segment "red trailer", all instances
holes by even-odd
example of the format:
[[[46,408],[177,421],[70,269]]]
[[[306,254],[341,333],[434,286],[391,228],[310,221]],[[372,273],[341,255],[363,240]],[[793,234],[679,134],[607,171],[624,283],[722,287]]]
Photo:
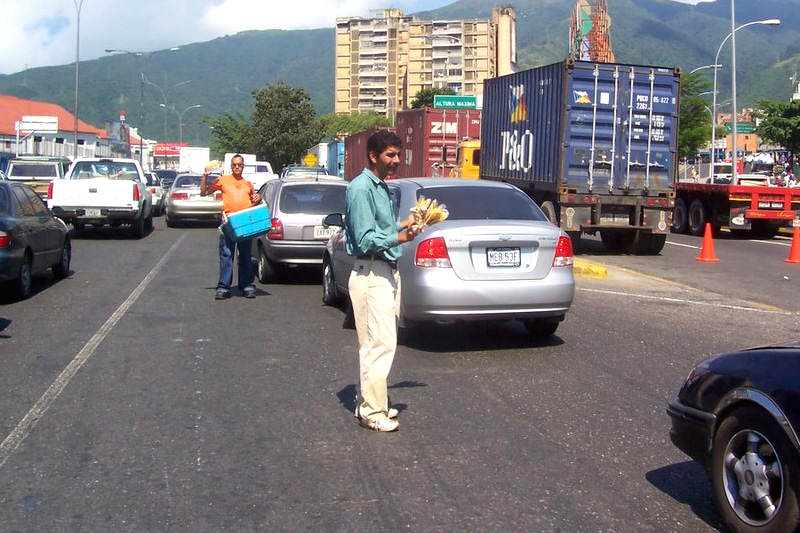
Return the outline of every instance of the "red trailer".
[[[381,128],[374,128],[353,134],[345,138],[344,175],[345,179],[349,181],[356,177],[363,169],[367,167],[367,159],[366,146],[368,138],[378,131],[386,129],[394,132],[396,128],[390,128],[385,127]]]
[[[479,139],[481,127],[481,114],[479,110],[465,109],[445,109],[421,108],[398,112],[396,120],[397,133],[403,142],[403,148],[398,177],[419,177],[450,176],[456,162],[456,154],[459,142],[468,139]]]
[[[764,176],[742,175],[738,185],[712,183],[676,182],[676,197],[673,215],[673,231],[681,233],[688,232],[695,235],[702,235],[706,221],[710,222],[715,232],[723,225],[728,226],[734,233],[748,233],[755,237],[770,237],[775,235],[781,226],[789,225],[792,220],[800,217],[800,188],[777,187],[768,185],[768,178]]]

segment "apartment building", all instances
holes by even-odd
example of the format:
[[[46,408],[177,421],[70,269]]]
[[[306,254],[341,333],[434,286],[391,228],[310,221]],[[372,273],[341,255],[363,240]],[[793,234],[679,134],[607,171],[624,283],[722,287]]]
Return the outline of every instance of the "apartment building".
[[[400,9],[386,9],[376,18],[337,18],[336,45],[335,112],[342,113],[374,111],[391,116],[397,111],[409,108],[414,96],[422,89],[448,87],[458,94],[471,95],[481,94],[484,79],[514,72],[516,60],[516,17],[513,7],[493,9],[492,19],[448,20],[425,21],[405,15]]]

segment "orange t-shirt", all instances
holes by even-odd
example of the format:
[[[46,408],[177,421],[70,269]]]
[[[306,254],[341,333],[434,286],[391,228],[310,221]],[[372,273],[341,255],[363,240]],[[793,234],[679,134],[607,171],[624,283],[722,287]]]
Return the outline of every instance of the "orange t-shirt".
[[[237,212],[252,207],[252,203],[250,199],[250,194],[253,189],[253,184],[244,178],[237,179],[232,175],[222,175],[213,183],[207,187],[209,192],[222,191],[223,211],[227,214]]]

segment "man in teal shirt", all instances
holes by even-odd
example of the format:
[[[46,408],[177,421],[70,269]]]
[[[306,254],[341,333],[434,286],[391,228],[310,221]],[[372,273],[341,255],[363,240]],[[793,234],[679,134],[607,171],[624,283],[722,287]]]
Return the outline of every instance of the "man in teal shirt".
[[[382,432],[398,430],[397,410],[389,408],[387,382],[397,344],[397,318],[399,311],[400,280],[395,263],[401,254],[400,244],[413,240],[416,234],[412,231],[413,215],[399,222],[395,219],[395,210],[389,190],[384,181],[388,175],[394,174],[398,166],[402,140],[392,132],[381,130],[370,137],[367,143],[368,165],[347,187],[345,216],[346,251],[355,258],[348,285],[358,337],[361,401],[356,404],[355,415],[363,427]]]

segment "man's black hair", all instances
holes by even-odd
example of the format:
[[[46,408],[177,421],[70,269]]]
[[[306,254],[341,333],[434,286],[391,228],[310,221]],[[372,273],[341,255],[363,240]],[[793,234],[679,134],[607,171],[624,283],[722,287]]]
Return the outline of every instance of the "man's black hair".
[[[240,154],[236,153],[231,159],[231,162],[233,162],[233,159],[237,158],[241,158],[243,163],[244,163],[244,157]]]
[[[388,130],[380,130],[370,136],[367,142],[367,157],[371,153],[379,155],[385,151],[389,147],[393,147],[402,148],[402,141],[395,133]]]

